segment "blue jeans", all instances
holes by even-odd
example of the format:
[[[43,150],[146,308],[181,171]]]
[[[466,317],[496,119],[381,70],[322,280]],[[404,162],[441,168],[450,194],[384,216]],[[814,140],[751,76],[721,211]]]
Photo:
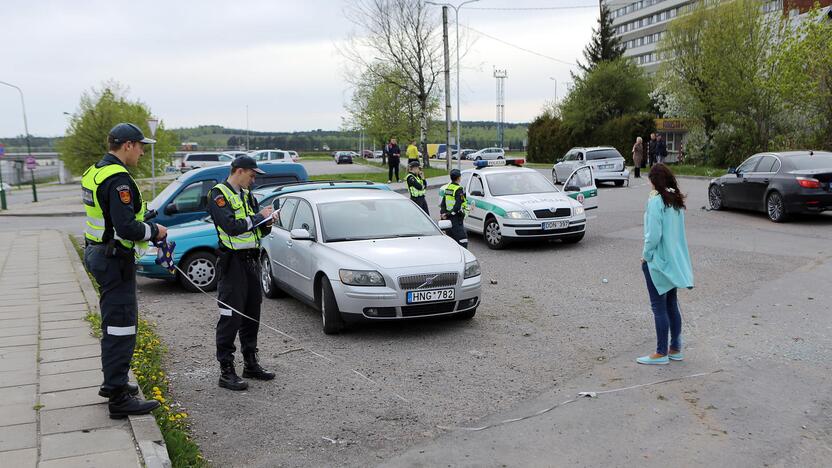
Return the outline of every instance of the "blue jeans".
[[[662,295],[658,293],[652,280],[647,263],[642,263],[642,268],[646,281],[648,291],[650,298],[651,306],[654,316],[657,339],[657,344],[656,353],[662,355],[668,355],[668,332],[670,335],[670,347],[677,351],[681,351],[681,344],[680,339],[682,323],[681,315],[677,299],[677,289],[675,288]]]

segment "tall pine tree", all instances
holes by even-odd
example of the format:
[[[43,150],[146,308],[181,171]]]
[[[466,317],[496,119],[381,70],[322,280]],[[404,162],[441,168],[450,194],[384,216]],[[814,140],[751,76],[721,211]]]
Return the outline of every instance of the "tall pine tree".
[[[602,5],[601,8],[598,29],[593,29],[593,36],[591,41],[583,51],[583,55],[587,62],[587,66],[578,61],[579,68],[585,72],[592,70],[596,67],[598,63],[606,61],[612,61],[622,56],[625,50],[619,39],[614,36],[614,31],[611,12],[606,5]]]

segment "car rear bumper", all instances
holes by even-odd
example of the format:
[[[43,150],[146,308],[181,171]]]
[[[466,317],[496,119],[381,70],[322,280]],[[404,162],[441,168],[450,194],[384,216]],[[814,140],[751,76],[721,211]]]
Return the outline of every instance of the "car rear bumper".
[[[454,287],[454,299],[450,301],[445,301],[415,304],[406,304],[406,291],[388,287],[357,287],[345,285],[339,281],[332,279],[331,284],[339,309],[346,320],[359,321],[379,321],[402,320],[417,318],[448,315],[469,310],[478,306],[481,298],[481,276],[465,279]]]
[[[625,180],[629,180],[630,175],[629,170],[626,169],[622,171],[613,171],[597,170],[593,170],[595,180],[600,181],[610,181]]]
[[[832,193],[818,190],[816,194],[805,193],[788,195],[785,197],[786,211],[792,213],[818,213],[826,211],[832,211]]]
[[[546,220],[540,220],[524,221],[512,220],[508,222],[501,223],[501,233],[503,237],[510,238],[556,238],[578,234],[584,232],[586,228],[586,217],[571,219],[569,227],[562,229],[542,230],[542,223]]]

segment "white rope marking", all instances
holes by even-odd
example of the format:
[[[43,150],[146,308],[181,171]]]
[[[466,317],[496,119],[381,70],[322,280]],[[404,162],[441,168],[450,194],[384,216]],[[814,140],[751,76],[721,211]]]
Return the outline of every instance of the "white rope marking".
[[[261,321],[252,318],[242,313],[233,307],[221,301],[208,293],[190,279],[185,272],[180,269],[178,265],[173,265],[176,270],[187,279],[195,287],[202,293],[212,299],[217,301],[220,305],[224,306],[243,317],[253,321],[287,338],[297,342],[302,343],[299,339],[267,324]],[[337,362],[307,347],[304,346],[299,349],[304,350],[315,356],[320,358],[338,367]],[[358,371],[351,368],[349,370],[364,380],[383,390],[384,386]],[[390,390],[393,396],[404,402],[409,403],[409,400],[394,391]]]
[[[473,432],[481,431],[503,425],[533,418],[549,412],[557,408],[577,401],[586,397],[592,397],[603,394],[607,394],[645,387],[676,381],[706,376],[718,373],[724,371],[721,369],[713,371],[694,374],[681,377],[671,378],[653,382],[615,389],[603,391],[587,392],[579,392],[579,396],[540,410],[532,414],[520,417],[503,420],[492,424],[478,427],[459,427],[438,425],[437,428],[444,430],[459,430]]]

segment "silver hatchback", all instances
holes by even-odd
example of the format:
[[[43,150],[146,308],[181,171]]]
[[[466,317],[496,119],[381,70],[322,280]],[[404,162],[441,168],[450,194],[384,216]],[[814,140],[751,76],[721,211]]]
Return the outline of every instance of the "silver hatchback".
[[[563,158],[557,160],[552,169],[552,179],[555,184],[563,183],[577,168],[584,166],[591,166],[595,179],[596,184],[603,182],[612,182],[617,186],[623,186],[625,182],[629,183],[629,171],[626,167],[625,158],[613,147],[602,146],[598,147],[578,147],[570,149]]]
[[[442,233],[439,226],[409,199],[391,191],[366,188],[332,188],[290,192],[277,198],[273,204],[280,212],[278,221],[263,242],[262,267],[262,286],[266,297],[277,297],[287,293],[320,311],[324,333],[338,333],[346,322],[398,320],[447,315],[468,319],[475,315],[481,296],[481,276],[479,263],[473,254]]]

